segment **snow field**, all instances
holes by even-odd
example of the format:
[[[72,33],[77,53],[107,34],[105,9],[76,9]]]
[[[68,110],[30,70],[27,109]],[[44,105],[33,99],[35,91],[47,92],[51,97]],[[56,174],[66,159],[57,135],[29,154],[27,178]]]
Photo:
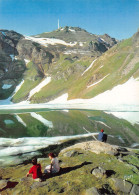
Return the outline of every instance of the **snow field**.
[[[78,42],[70,43],[72,42],[68,43],[62,40],[53,38],[39,38],[33,37],[25,36],[25,39],[33,41],[38,43],[46,47],[50,44],[51,45],[61,44],[62,45],[71,46],[71,47],[76,45],[77,43]]]

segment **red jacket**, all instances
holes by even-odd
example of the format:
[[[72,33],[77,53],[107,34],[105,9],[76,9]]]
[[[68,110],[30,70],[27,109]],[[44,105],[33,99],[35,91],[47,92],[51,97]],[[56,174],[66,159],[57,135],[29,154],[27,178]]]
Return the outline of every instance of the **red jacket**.
[[[41,165],[39,164],[35,165],[34,165],[30,168],[29,173],[30,174],[32,174],[32,178],[34,179],[39,178],[42,176],[41,167]]]

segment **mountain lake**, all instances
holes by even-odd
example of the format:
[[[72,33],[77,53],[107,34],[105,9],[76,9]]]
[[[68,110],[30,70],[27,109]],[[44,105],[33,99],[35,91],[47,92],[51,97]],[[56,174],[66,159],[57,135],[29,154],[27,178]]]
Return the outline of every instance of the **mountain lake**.
[[[1,166],[16,164],[19,164],[26,161],[34,156],[43,157],[51,151],[57,152],[66,146],[68,146],[78,142],[96,139],[100,130],[103,129],[108,136],[107,143],[108,143],[125,147],[139,148],[139,124],[138,120],[139,116],[139,112],[115,112],[95,110],[79,110],[72,109],[68,110],[52,109],[27,109],[25,110],[1,110],[0,113],[0,160]]]

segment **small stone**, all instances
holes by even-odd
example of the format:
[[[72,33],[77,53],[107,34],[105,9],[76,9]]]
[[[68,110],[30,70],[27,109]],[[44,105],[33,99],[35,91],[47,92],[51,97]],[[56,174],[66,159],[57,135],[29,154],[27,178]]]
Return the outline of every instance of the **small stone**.
[[[100,178],[101,178],[105,175],[106,177],[106,170],[101,167],[100,167],[93,169],[92,173],[95,177]]]
[[[92,187],[92,188],[87,189],[85,195],[101,195],[96,187]]]
[[[2,189],[6,187],[8,182],[8,180],[0,180],[0,189]]]
[[[79,153],[79,152],[75,150],[71,150],[73,151],[69,151],[63,154],[63,156],[68,157],[73,157],[80,154]]]
[[[125,162],[120,158],[118,158],[119,163],[120,162]]]
[[[134,184],[130,193],[130,195],[139,195],[139,185]]]

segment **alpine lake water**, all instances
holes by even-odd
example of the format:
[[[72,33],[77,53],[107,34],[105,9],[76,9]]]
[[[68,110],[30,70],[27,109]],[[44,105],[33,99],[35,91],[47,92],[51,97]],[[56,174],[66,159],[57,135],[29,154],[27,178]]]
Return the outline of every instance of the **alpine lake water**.
[[[97,134],[102,128],[108,136],[107,143],[113,144],[125,147],[139,148],[139,124],[138,122],[134,124],[125,119],[119,118],[107,111],[91,110],[77,110],[73,109],[69,110],[65,110],[37,109],[29,109],[27,110],[6,110],[0,111],[0,162],[2,166],[11,164],[19,164],[34,156],[41,157],[45,154],[50,152],[56,150],[56,148],[65,147],[65,145],[71,145],[74,143],[82,141],[92,140],[96,139],[93,136],[97,138]],[[139,112],[131,112],[129,114],[134,116],[139,115]]]

